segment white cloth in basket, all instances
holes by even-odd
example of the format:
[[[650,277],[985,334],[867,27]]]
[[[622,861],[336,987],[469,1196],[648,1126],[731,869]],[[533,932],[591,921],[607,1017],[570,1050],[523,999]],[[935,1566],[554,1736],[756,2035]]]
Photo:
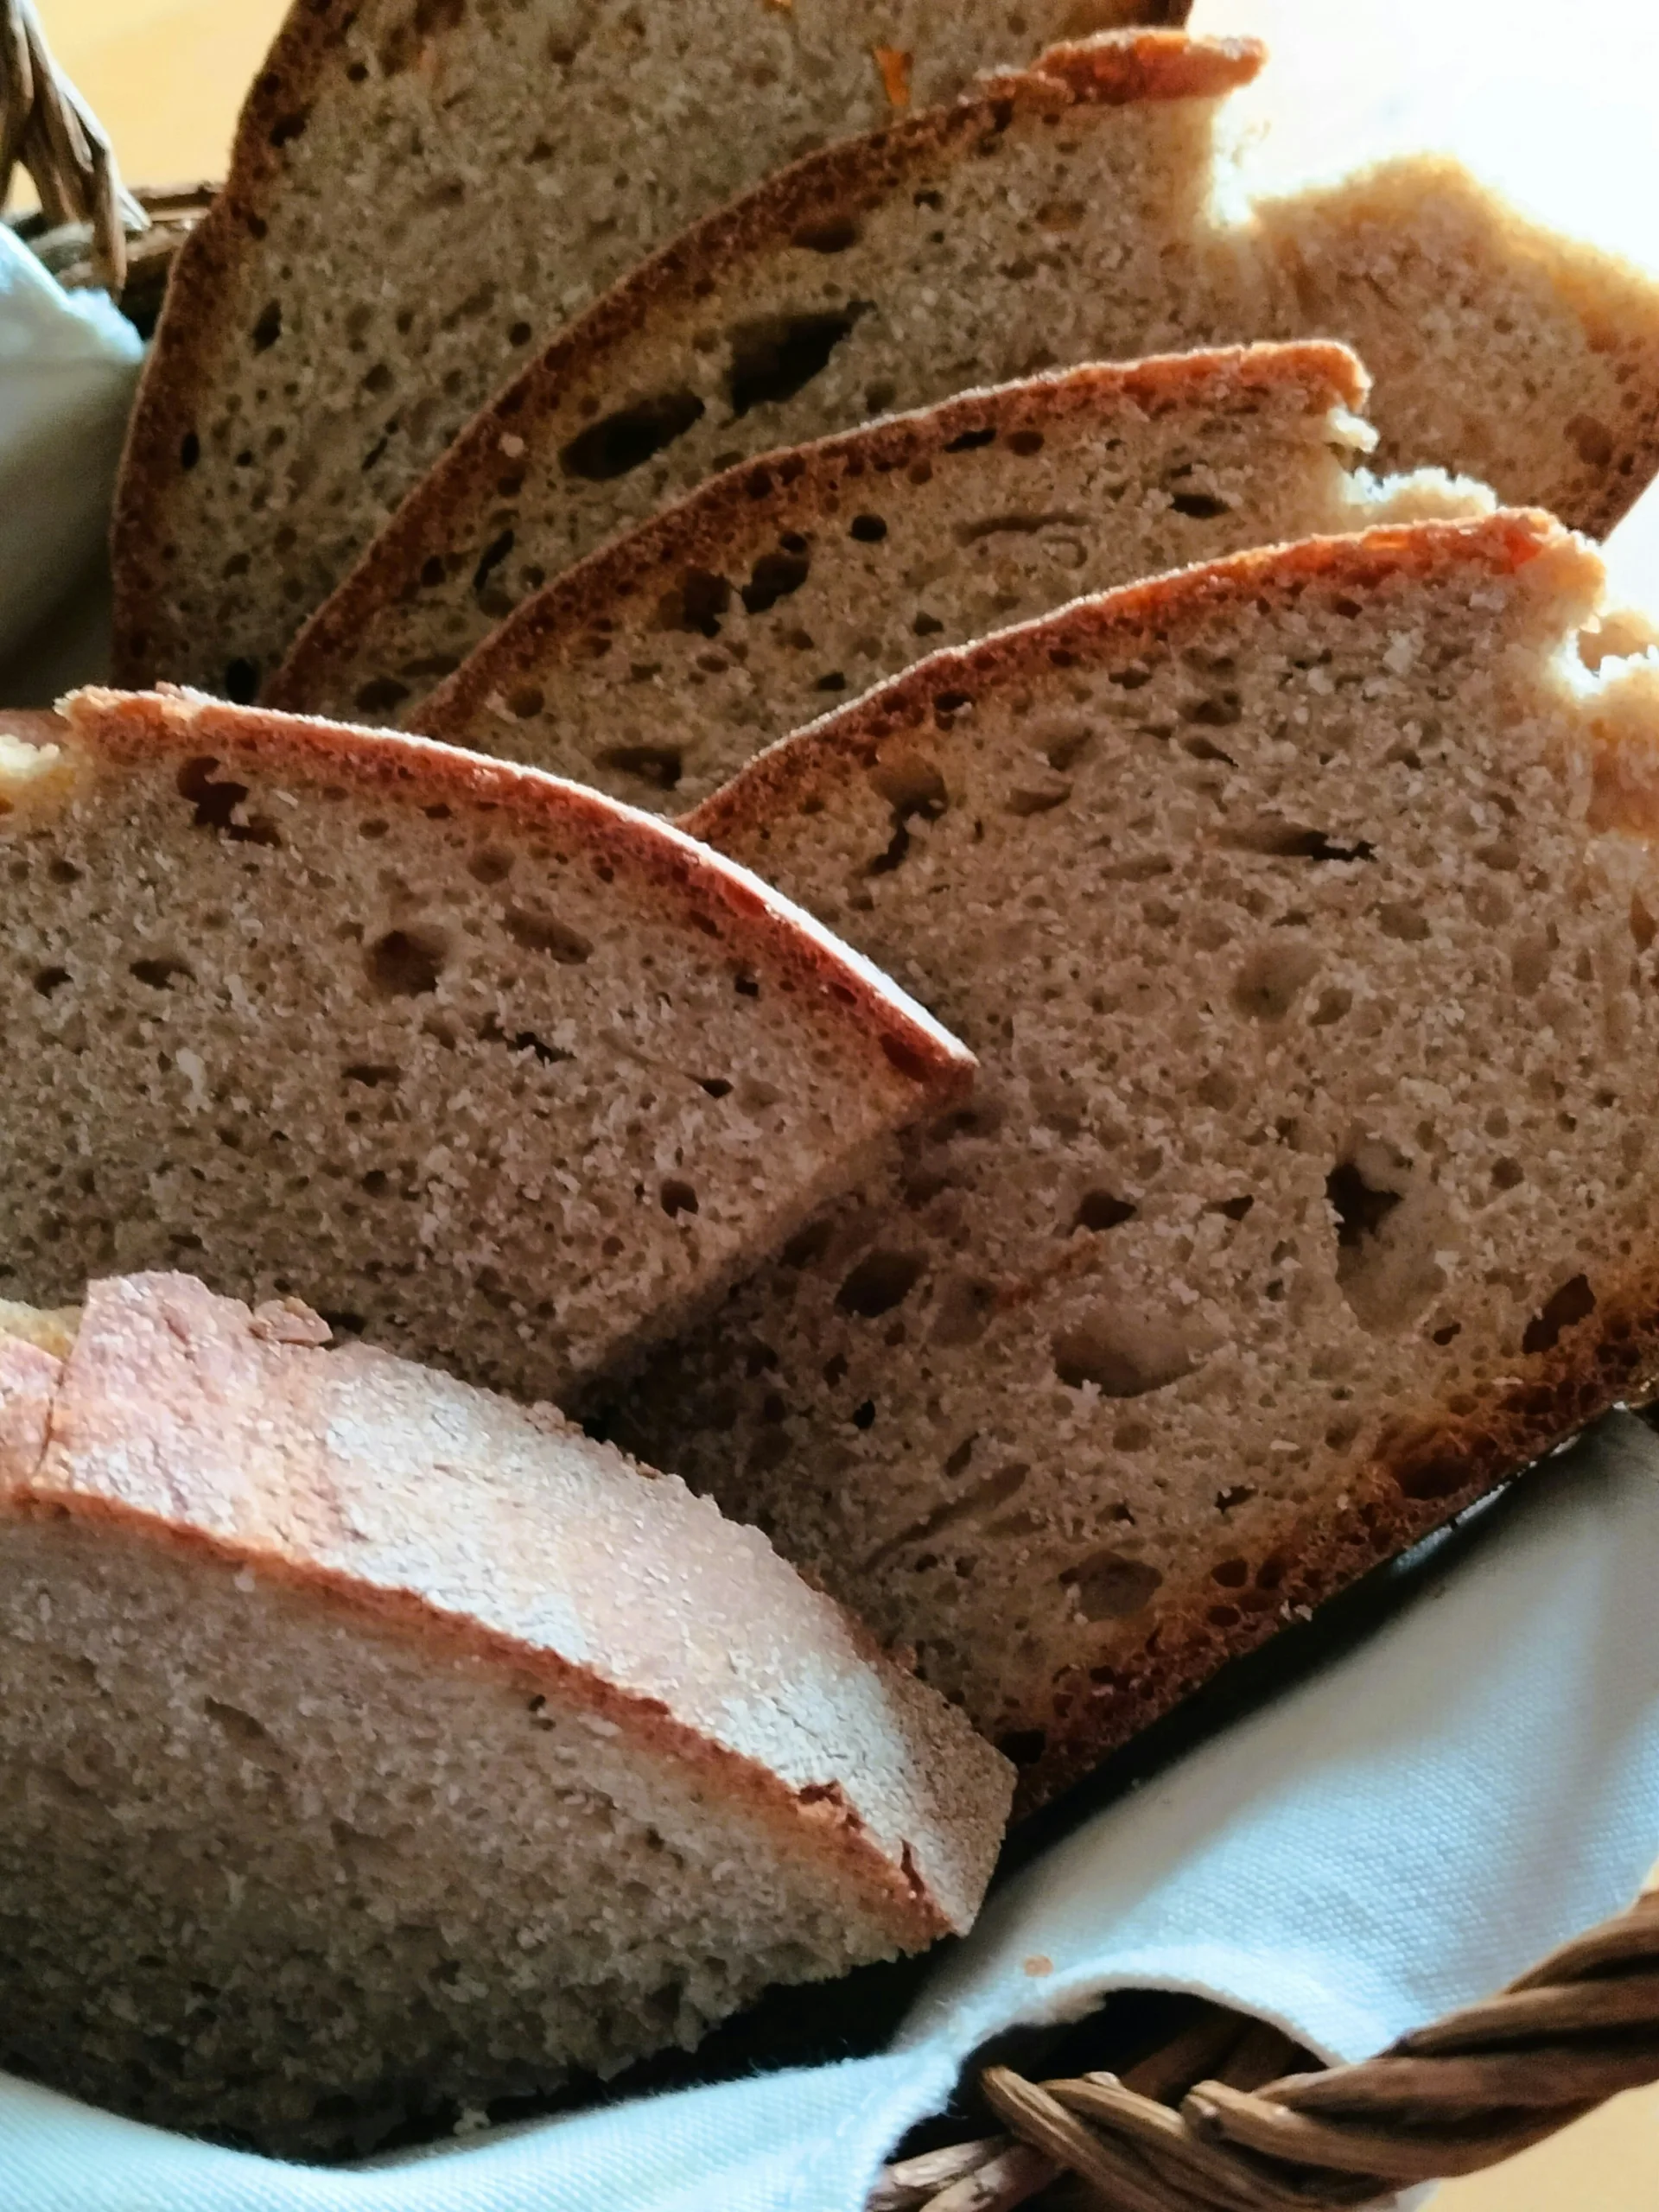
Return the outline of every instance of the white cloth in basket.
[[[10,658],[41,620],[85,575],[103,544],[115,474],[143,347],[137,333],[102,292],[64,292],[5,225],[0,223],[0,661]]]
[[[873,2175],[910,2123],[943,2106],[962,2062],[988,2033],[1014,2022],[1075,2017],[1115,1985],[1201,1991],[1274,2020],[1332,2057],[1360,2057],[1412,2024],[1495,1989],[1538,1955],[1619,1908],[1635,1892],[1659,1845],[1659,1613],[1652,1597],[1659,1539],[1659,1440],[1631,1416],[1616,1415],[1523,1483],[1378,1632],[1054,1847],[1000,1893],[973,1937],[942,1962],[889,2056],[644,2100],[352,2171],[296,2169],[171,2138],[0,2076],[0,2203],[36,2212],[858,2212]]]

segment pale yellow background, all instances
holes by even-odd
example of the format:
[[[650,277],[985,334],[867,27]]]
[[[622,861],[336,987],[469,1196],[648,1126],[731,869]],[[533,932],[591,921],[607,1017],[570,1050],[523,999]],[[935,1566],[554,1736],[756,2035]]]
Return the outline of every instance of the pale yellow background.
[[[1516,93],[1514,130],[1475,149],[1484,166],[1563,221],[1573,220],[1624,251],[1643,251],[1645,224],[1659,201],[1659,11],[1643,0],[1610,0],[1582,11],[1538,0],[1391,0],[1386,10],[1366,0],[1197,0],[1193,27],[1257,31],[1281,50],[1281,84],[1294,78],[1311,160],[1364,141],[1361,123],[1381,111],[1377,89],[1413,51],[1458,107],[1449,66],[1484,71],[1478,40],[1490,35],[1494,56],[1535,76]],[[284,10],[275,0],[36,0],[54,50],[108,129],[128,178],[162,184],[221,175],[238,104]],[[1550,2143],[1488,2176],[1449,2186],[1435,2198],[1435,2212],[1659,2212],[1659,2089],[1626,2097]],[[1578,138],[1572,160],[1549,157],[1548,98],[1563,82],[1598,104],[1592,135]],[[1565,33],[1574,20],[1595,29],[1577,41]],[[1448,31],[1455,21],[1459,33],[1448,56]],[[694,5],[696,0],[654,0],[654,4]]]

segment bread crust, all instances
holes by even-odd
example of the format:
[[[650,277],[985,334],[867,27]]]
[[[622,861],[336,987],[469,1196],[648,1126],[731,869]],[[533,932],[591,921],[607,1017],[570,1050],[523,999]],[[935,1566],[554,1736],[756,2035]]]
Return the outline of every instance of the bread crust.
[[[291,1587],[376,1632],[413,1642],[437,1664],[476,1661],[529,1694],[553,1693],[690,1772],[767,1824],[783,1851],[813,1859],[906,1950],[970,1921],[999,1843],[1012,1774],[955,1713],[878,1656],[834,1602],[801,1584],[761,1538],[571,1430],[549,1408],[537,1414],[361,1345],[319,1349],[323,1327],[292,1301],[254,1313],[187,1276],[151,1274],[92,1284],[79,1337],[66,1363],[11,1340],[0,1341],[0,1481],[8,1513],[72,1516]],[[549,1500],[557,1489],[557,1442],[605,1469],[586,1503],[606,1516],[594,1541],[615,1577],[577,1590],[582,1628],[607,1622],[603,1654],[574,1658],[549,1637],[549,1618],[582,1573],[581,1550],[557,1532],[570,1510],[524,1493],[498,1500],[466,1464],[492,1441],[533,1451],[542,1433]],[[843,1745],[839,1771],[798,1786],[740,1742],[765,1740],[779,1702],[810,1732],[817,1707],[843,1710],[849,1681],[894,1732],[885,1776],[859,1772]],[[723,1622],[721,1636],[677,1644],[644,1604],[654,1553],[674,1568],[688,1614]],[[426,1462],[403,1408],[411,1392],[427,1395],[456,1465]],[[915,1756],[929,1736],[953,1772],[931,1774]],[[721,1728],[736,1699],[756,1718]],[[787,1638],[789,1677],[780,1680],[779,1643]],[[226,1440],[238,1462],[226,1481]]]
[[[110,526],[114,606],[111,670],[117,683],[146,682],[154,673],[150,638],[165,583],[161,551],[150,526],[151,508],[165,502],[182,438],[193,426],[193,407],[222,333],[222,302],[250,232],[264,220],[261,211],[282,181],[284,164],[272,137],[283,118],[302,111],[316,94],[331,57],[359,12],[355,0],[293,0],[240,111],[225,183],[182,245],[170,272],[162,308],[128,427]]]
[[[1060,1678],[1051,1702],[1017,1715],[1010,1727],[1043,1735],[1043,1751],[1021,1768],[1016,1815],[1045,1802],[1212,1675],[1218,1669],[1444,1523],[1609,1406],[1659,1379],[1659,1267],[1649,1261],[1599,1285],[1593,1314],[1522,1362],[1524,1371],[1472,1418],[1433,1404],[1400,1418],[1369,1464],[1344,1471],[1340,1492],[1284,1517],[1263,1536],[1267,1554],[1244,1591],[1206,1586],[1160,1606],[1154,1633],[1088,1674]],[[1503,510],[1474,519],[1423,523],[1246,552],[1103,594],[968,647],[939,652],[849,706],[782,740],[682,820],[690,833],[764,866],[769,827],[792,819],[843,779],[874,764],[888,741],[907,730],[972,729],[974,699],[1109,649],[1120,655],[1219,605],[1273,593],[1293,595],[1314,581],[1363,594],[1392,577],[1430,575],[1449,563],[1503,577],[1539,560],[1556,563],[1592,596],[1601,564],[1586,543],[1540,511]]]
[[[722,788],[679,818],[685,833],[720,849],[754,849],[771,823],[798,812],[814,788],[869,763],[893,734],[925,722],[947,728],[978,692],[1019,681],[1023,673],[1062,664],[1059,657],[1149,635],[1166,619],[1265,589],[1294,590],[1318,577],[1363,591],[1392,576],[1432,575],[1450,558],[1484,566],[1495,575],[1510,574],[1546,554],[1600,572],[1593,553],[1554,518],[1538,510],[1501,509],[1470,519],[1382,525],[1351,536],[1309,538],[1291,545],[1248,550],[1100,594],[964,647],[941,650],[856,701],[773,744]]]
[[[83,751],[115,762],[221,747],[256,756],[268,769],[343,779],[362,791],[418,791],[427,801],[499,808],[526,829],[543,824],[585,842],[601,860],[621,858],[694,926],[719,937],[815,1008],[818,1018],[841,1031],[848,1057],[890,1089],[896,1076],[912,1087],[918,1113],[933,1098],[955,1096],[971,1085],[975,1062],[966,1049],[869,963],[757,878],[658,819],[571,782],[430,741],[226,704],[164,686],[141,695],[88,687],[61,702],[69,755]]]
[[[1016,112],[1061,113],[1074,106],[1117,106],[1140,101],[1217,98],[1255,78],[1266,50],[1255,40],[1194,40],[1179,32],[1148,30],[1051,48],[1029,71],[995,77],[975,98],[909,115],[885,128],[810,154],[680,234],[574,321],[468,424],[420,484],[414,487],[350,574],[305,625],[261,695],[271,706],[297,706],[315,696],[336,655],[354,641],[369,612],[411,586],[433,545],[443,540],[451,518],[467,504],[472,483],[498,466],[499,440],[556,411],[571,382],[589,375],[609,352],[666,310],[687,307],[759,251],[804,229],[843,220],[963,144],[1005,130]]]
[[[944,403],[738,464],[578,563],[521,604],[464,663],[413,710],[413,721],[428,734],[466,743],[493,691],[567,658],[594,621],[653,588],[655,575],[693,564],[721,568],[732,551],[768,533],[810,526],[836,511],[853,486],[935,458],[958,440],[1105,420],[1127,406],[1153,415],[1175,409],[1224,404],[1249,393],[1301,394],[1308,415],[1363,407],[1370,380],[1350,349],[1326,340],[1209,349],[1113,365],[1091,364],[956,397]]]

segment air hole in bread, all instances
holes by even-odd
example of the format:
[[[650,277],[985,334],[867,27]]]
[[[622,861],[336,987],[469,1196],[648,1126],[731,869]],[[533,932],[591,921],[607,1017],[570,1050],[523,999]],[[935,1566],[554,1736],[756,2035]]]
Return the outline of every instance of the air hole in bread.
[[[658,791],[673,791],[681,780],[683,764],[680,749],[671,746],[632,745],[612,747],[600,756],[601,766],[634,778]]]
[[[912,633],[919,638],[939,634],[945,627],[944,622],[923,610],[918,612],[912,625]]]
[[[262,310],[252,327],[250,334],[253,350],[257,353],[264,352],[276,342],[283,326],[280,302],[270,301]]]
[[[177,959],[162,957],[140,959],[130,963],[130,972],[136,980],[150,988],[160,991],[170,991],[177,982],[194,982],[194,975],[188,964]]]
[[[1046,1732],[1039,1729],[1007,1731],[998,1737],[996,1748],[1016,1767],[1033,1766],[1041,1759],[1046,1748]]]
[[[696,1215],[699,1210],[697,1194],[693,1185],[683,1179],[671,1179],[664,1181],[661,1188],[660,1201],[664,1211],[672,1219],[683,1213]]]
[[[1072,1227],[1094,1231],[1106,1231],[1135,1218],[1137,1211],[1135,1205],[1103,1190],[1091,1190],[1084,1194],[1077,1205],[1073,1220]]]
[[[825,369],[836,348],[846,339],[868,303],[854,302],[845,312],[769,317],[739,327],[732,333],[728,392],[733,417],[739,419],[758,406],[790,400]]]
[[[237,657],[227,662],[223,677],[223,690],[227,700],[235,704],[251,704],[257,696],[259,681],[258,664],[247,657]]]
[[[1095,1388],[1104,1397],[1127,1399],[1151,1394],[1191,1375],[1200,1363],[1201,1356],[1177,1328],[1115,1307],[1096,1309],[1053,1337],[1052,1352],[1056,1376],[1069,1389]]]
[[[804,250],[824,255],[835,255],[846,251],[859,242],[861,233],[860,226],[849,217],[837,217],[818,223],[804,225],[792,234],[791,243]]]
[[[988,425],[963,431],[946,443],[944,449],[947,454],[974,450],[988,446],[995,441],[997,432],[995,425]]]
[[[353,696],[355,706],[363,713],[378,715],[390,712],[410,696],[410,687],[395,677],[379,677],[369,680],[358,688]]]
[[[748,582],[743,587],[741,594],[745,608],[752,616],[766,612],[780,600],[793,594],[805,583],[810,570],[810,558],[807,553],[780,550],[763,555],[756,561]]]
[[[33,979],[33,988],[43,997],[50,998],[59,989],[71,982],[70,970],[59,967],[48,967],[38,970]]]
[[[1560,1287],[1528,1325],[1522,1337],[1522,1351],[1531,1354],[1554,1350],[1564,1332],[1588,1317],[1598,1302],[1585,1274],[1578,1274]]]
[[[881,543],[888,536],[888,525],[881,516],[869,512],[861,512],[854,518],[849,526],[849,534],[855,541],[869,543]]]
[[[1316,862],[1366,861],[1375,858],[1376,846],[1363,839],[1344,840],[1303,824],[1268,817],[1227,830],[1219,842],[1231,849],[1255,852],[1274,857],[1303,859]]]
[[[1171,505],[1174,511],[1190,518],[1207,520],[1217,518],[1230,512],[1229,502],[1213,494],[1194,492],[1184,492],[1172,495]]]
[[[435,928],[416,928],[409,931],[395,930],[385,933],[367,950],[365,965],[369,982],[377,993],[390,997],[413,997],[435,992],[447,957],[448,942]]]
[[[658,620],[664,629],[700,633],[711,639],[720,634],[721,620],[729,608],[733,594],[731,583],[722,575],[694,567],[685,570],[673,588],[664,594],[658,609]]]
[[[601,418],[569,442],[560,453],[560,464],[565,474],[592,481],[610,481],[633,472],[681,436],[705,414],[705,403],[691,391],[681,389],[652,397]]]
[[[555,917],[529,908],[510,908],[504,919],[508,934],[524,949],[549,955],[562,964],[576,965],[587,962],[593,950],[591,941]]]
[[[832,1225],[827,1218],[822,1217],[798,1231],[786,1242],[782,1249],[781,1257],[785,1265],[799,1269],[816,1264],[828,1255],[832,1238]]]
[[[1077,1609],[1086,1621],[1121,1621],[1147,1605],[1164,1585],[1164,1575],[1144,1560],[1130,1560],[1116,1551],[1096,1551],[1071,1567],[1058,1579],[1077,1601]]]
[[[1233,1005],[1240,1014],[1267,1023],[1283,1020],[1317,970],[1320,957],[1313,945],[1292,941],[1280,941],[1259,945],[1244,962],[1236,976],[1231,994]]]
[[[878,1249],[865,1255],[842,1281],[835,1300],[840,1310],[867,1319],[874,1319],[895,1308],[907,1296],[923,1274],[925,1264],[923,1256]]]
[[[180,448],[180,466],[188,473],[198,465],[200,456],[200,445],[198,435],[194,429],[183,435]]]
[[[1416,1319],[1446,1286],[1437,1254],[1453,1235],[1442,1195],[1421,1161],[1414,1163],[1395,1146],[1375,1137],[1356,1138],[1326,1178],[1326,1195],[1336,1225],[1338,1285],[1360,1324],[1375,1333],[1393,1333]]]

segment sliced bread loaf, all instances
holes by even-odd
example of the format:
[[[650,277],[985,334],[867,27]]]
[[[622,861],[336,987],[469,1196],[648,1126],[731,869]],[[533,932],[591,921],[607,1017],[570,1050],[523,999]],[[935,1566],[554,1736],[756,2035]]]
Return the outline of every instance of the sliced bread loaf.
[[[1431,472],[1383,486],[1353,467],[1372,435],[1351,410],[1363,406],[1367,379],[1345,348],[1310,343],[1160,358],[1117,368],[1091,365],[958,398],[728,472],[600,551],[529,599],[412,715],[418,727],[448,741],[542,766],[664,811],[700,801],[774,738],[922,657],[1116,584],[1243,546],[1363,527],[1401,511],[1471,512],[1484,495]]]
[[[969,1057],[865,964],[755,880],[657,821],[556,780],[434,745],[262,715],[191,697],[86,691],[72,698],[48,746],[0,737],[0,1184],[7,1193],[0,1283],[54,1300],[94,1273],[185,1262],[220,1290],[262,1299],[304,1285],[343,1325],[473,1377],[548,1396],[770,1248],[783,1228],[849,1178],[872,1141],[969,1079]]]
[[[1212,1671],[1658,1372],[1659,849],[1618,830],[1650,793],[1659,713],[1651,677],[1590,674],[1568,650],[1597,596],[1599,563],[1545,517],[1505,512],[1253,553],[1122,590],[921,666],[766,753],[689,819],[697,833],[759,868],[883,961],[974,1044],[982,1061],[976,1099],[915,1135],[860,1193],[826,1211],[629,1395],[620,1433],[771,1534],[1022,1763],[1027,1802],[1047,1793]],[[1628,737],[1618,757],[1594,730],[1624,700]]]
[[[226,188],[181,254],[133,425],[116,523],[118,663],[123,681],[199,680],[243,700],[404,493],[471,414],[554,328],[680,228],[830,137],[875,128],[905,108],[953,99],[983,67],[1023,61],[1051,38],[1137,17],[1115,0],[697,0],[697,5],[643,8],[628,0],[520,0],[503,7],[448,0],[295,0],[242,112]]]
[[[303,2157],[366,2150],[391,2127],[549,2088],[700,2035],[772,1982],[819,1979],[968,1926],[988,1876],[1012,1786],[1008,1769],[950,1707],[880,1658],[837,1607],[792,1574],[760,1536],[564,1424],[359,1344],[328,1349],[328,1327],[292,1299],[251,1311],[179,1274],[98,1281],[59,1356],[0,1316],[0,2064],[136,2116]]]
[[[287,706],[387,717],[409,709],[531,591],[723,466],[880,415],[1052,366],[1271,337],[1366,338],[1389,317],[1373,291],[1387,276],[1373,229],[1333,224],[1321,256],[1250,215],[1228,219],[1237,190],[1211,149],[1217,102],[1260,66],[1256,47],[1146,31],[1057,49],[977,98],[824,150],[689,232],[595,304],[471,423],[299,639],[268,696]],[[1413,264],[1413,335],[1390,340],[1372,402],[1390,467],[1440,464],[1599,528],[1641,487],[1659,449],[1659,286],[1495,213],[1484,232],[1446,207],[1440,171],[1429,165],[1397,196],[1395,259]],[[1586,417],[1606,431],[1605,457],[1592,467],[1574,426]],[[1325,199],[1317,192],[1298,204],[1310,225]]]

